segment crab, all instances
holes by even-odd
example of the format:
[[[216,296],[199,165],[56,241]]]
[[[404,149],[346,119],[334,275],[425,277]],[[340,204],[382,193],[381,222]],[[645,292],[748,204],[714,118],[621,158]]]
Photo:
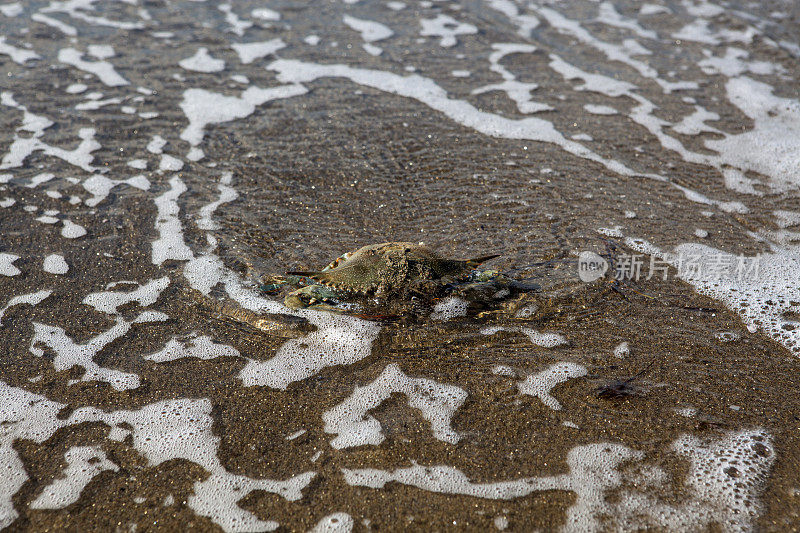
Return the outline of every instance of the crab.
[[[495,270],[478,270],[480,264],[500,256],[490,255],[464,260],[446,258],[426,246],[404,242],[389,242],[365,246],[355,251],[344,254],[319,271],[291,271],[284,275],[263,277],[262,291],[276,292],[285,286],[298,287],[285,296],[284,304],[291,309],[311,309],[341,312],[351,312],[359,307],[354,302],[370,299],[374,301],[393,301],[430,300],[449,295],[462,296],[469,300],[501,299],[515,292],[524,292],[538,289],[538,286],[514,280]]]

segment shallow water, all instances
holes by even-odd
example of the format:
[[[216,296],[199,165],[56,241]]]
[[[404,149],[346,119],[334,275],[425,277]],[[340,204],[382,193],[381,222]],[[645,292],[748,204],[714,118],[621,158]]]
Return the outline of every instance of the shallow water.
[[[0,3],[0,362],[0,470],[0,526],[15,530],[84,529],[319,530],[638,530],[786,530],[798,527],[800,339],[800,106],[797,93],[800,15],[794,2],[462,2],[208,2],[162,0],[15,2]],[[490,266],[539,283],[543,290],[458,314],[459,302],[445,302],[429,317],[388,322],[302,310],[314,331],[289,338],[265,333],[214,312],[207,299],[260,313],[286,313],[280,301],[256,290],[260,274],[320,268],[345,251],[389,240],[423,242],[446,255],[464,258],[500,253]],[[578,274],[586,251],[610,267],[605,276],[587,283]]]

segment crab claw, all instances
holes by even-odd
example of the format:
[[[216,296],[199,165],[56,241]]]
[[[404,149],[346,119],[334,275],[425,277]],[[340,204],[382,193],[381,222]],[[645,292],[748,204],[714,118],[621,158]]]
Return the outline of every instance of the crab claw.
[[[326,287],[319,285],[309,285],[288,294],[284,300],[284,304],[291,309],[317,308],[326,309],[332,309],[339,304],[339,294]]]

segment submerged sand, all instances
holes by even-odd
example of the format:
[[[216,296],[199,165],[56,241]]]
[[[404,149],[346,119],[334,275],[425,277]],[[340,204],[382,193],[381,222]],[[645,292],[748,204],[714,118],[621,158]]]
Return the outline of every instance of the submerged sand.
[[[0,6],[0,64],[3,72],[0,153],[0,465],[0,526],[15,530],[395,530],[798,530],[800,379],[797,140],[798,14],[792,1],[721,7],[709,2],[652,3],[364,2],[273,4],[173,1],[10,3]],[[510,305],[458,314],[459,302],[442,302],[439,315],[391,322],[303,311],[315,330],[290,337],[265,333],[199,305],[205,297],[259,313],[291,312],[256,288],[261,274],[320,268],[343,252],[389,240],[421,242],[453,258],[502,253],[490,266],[543,286]],[[591,250],[611,265],[606,276],[587,283],[579,278],[579,254]],[[627,267],[641,259],[639,277]]]

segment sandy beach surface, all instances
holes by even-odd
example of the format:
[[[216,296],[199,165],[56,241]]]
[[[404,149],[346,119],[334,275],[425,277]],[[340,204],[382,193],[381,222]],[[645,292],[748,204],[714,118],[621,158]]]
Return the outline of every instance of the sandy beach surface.
[[[426,1],[0,0],[0,528],[16,531],[790,531],[800,529],[800,13],[795,1]],[[387,240],[423,243],[445,256],[463,259],[501,253],[485,266],[541,286],[537,292],[492,295],[488,302],[442,296],[398,317],[290,309],[261,286],[262,275],[319,269],[344,252]],[[256,316],[292,315],[267,332],[220,309]]]

